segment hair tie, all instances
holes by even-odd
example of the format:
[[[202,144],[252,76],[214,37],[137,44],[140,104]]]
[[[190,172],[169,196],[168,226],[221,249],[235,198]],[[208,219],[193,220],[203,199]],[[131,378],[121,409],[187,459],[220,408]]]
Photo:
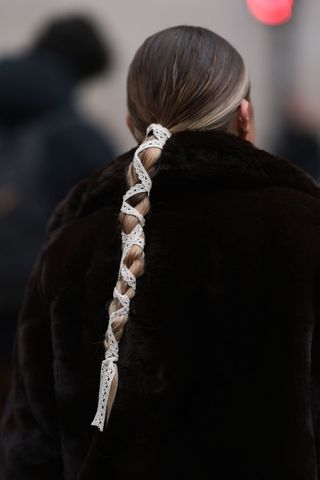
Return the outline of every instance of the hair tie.
[[[129,234],[122,232],[122,254],[118,277],[118,281],[122,278],[135,292],[136,288],[136,278],[129,268],[125,265],[124,261],[132,246],[136,245],[140,247],[143,252],[145,241],[143,230],[145,220],[142,214],[127,202],[130,198],[139,193],[145,193],[149,196],[152,185],[152,182],[139,157],[140,152],[148,148],[156,148],[163,149],[166,142],[171,136],[169,130],[159,124],[152,124],[147,127],[146,135],[147,137],[152,133],[155,138],[150,140],[143,141],[134,153],[133,165],[140,182],[129,188],[123,197],[123,201],[120,212],[137,217],[138,223]],[[108,347],[105,353],[105,358],[102,362],[100,376],[100,382],[98,406],[93,422],[90,424],[98,427],[103,432],[106,416],[108,421],[116,392],[118,375],[117,364],[119,353],[118,343],[113,332],[112,325],[115,320],[122,316],[129,314],[130,304],[130,298],[122,294],[115,286],[113,294],[113,298],[119,302],[120,308],[109,315],[109,322],[107,332]],[[117,382],[111,394],[112,382]]]

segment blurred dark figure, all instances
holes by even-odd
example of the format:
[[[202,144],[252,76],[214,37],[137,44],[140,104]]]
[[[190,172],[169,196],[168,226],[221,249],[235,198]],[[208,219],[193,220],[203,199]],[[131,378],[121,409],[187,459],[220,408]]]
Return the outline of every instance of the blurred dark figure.
[[[311,175],[316,181],[320,181],[320,145],[315,121],[312,117],[312,114],[305,109],[302,102],[296,99],[290,104],[285,114],[279,143],[277,151],[279,155],[288,159],[293,163]]]
[[[6,382],[6,364],[10,358],[15,325],[21,303],[26,282],[43,239],[48,218],[55,206],[77,182],[110,161],[114,155],[111,143],[77,112],[73,104],[72,95],[75,88],[81,83],[110,68],[111,55],[92,25],[85,17],[77,16],[53,21],[39,34],[29,51],[18,56],[3,59],[0,63],[0,320],[0,373],[2,382]]]

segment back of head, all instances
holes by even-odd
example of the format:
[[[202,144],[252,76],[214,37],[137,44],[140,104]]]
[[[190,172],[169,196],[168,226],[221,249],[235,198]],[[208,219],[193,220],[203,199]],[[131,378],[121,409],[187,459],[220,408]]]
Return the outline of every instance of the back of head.
[[[60,57],[72,67],[77,78],[82,79],[98,74],[106,70],[110,67],[111,59],[111,52],[99,34],[94,24],[87,18],[81,15],[70,16],[58,18],[48,23],[37,36],[33,43],[32,50],[49,52]]]
[[[211,31],[200,27],[178,26],[161,31],[146,39],[135,55],[130,67],[127,85],[128,107],[135,137],[141,141],[148,125],[155,122],[161,124],[173,132],[189,129],[210,130],[227,128],[234,112],[249,92],[249,80],[243,60],[237,51],[223,38]]]

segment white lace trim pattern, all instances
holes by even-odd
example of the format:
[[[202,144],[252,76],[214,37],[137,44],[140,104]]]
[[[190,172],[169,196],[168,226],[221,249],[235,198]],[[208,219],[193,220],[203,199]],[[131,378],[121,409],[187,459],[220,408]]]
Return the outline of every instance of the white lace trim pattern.
[[[152,182],[139,157],[140,152],[148,148],[156,148],[163,149],[166,142],[171,136],[171,133],[165,128],[158,124],[152,124],[147,128],[146,137],[152,133],[155,139],[143,141],[134,153],[133,165],[140,181],[128,190],[123,197],[121,212],[136,217],[139,222],[129,234],[122,232],[122,255],[120,264],[118,280],[123,279],[132,289],[136,290],[136,278],[124,263],[126,256],[133,245],[140,247],[143,253],[145,242],[143,228],[145,224],[145,220],[142,214],[135,209],[128,201],[130,198],[139,193],[145,193],[149,196],[152,186]],[[113,322],[122,316],[129,314],[130,304],[130,299],[127,295],[123,295],[115,286],[113,294],[113,298],[119,301],[121,307],[114,312],[110,314],[107,332],[108,348],[105,353],[105,358],[102,362],[101,366],[99,396],[97,411],[91,425],[97,426],[101,432],[103,431],[105,420],[109,418],[111,408],[109,405],[109,399],[112,383],[118,377],[117,364],[119,353],[118,343],[114,335],[112,327]]]

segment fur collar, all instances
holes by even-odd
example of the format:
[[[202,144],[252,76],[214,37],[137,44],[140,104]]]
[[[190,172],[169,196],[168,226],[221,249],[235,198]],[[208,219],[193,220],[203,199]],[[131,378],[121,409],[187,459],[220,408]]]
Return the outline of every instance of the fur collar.
[[[316,197],[320,198],[320,189],[311,177],[285,159],[276,157],[233,135],[222,132],[206,132],[195,131],[191,132],[182,132],[175,135],[167,143],[160,165],[160,170],[155,178],[154,184],[161,181],[169,186],[169,178],[179,178],[179,183],[199,184],[202,189],[216,187],[224,188],[253,189],[268,187],[284,187],[307,193]]]
[[[158,164],[158,170],[153,180],[152,201],[165,192],[171,194],[209,190],[213,188],[241,189],[245,190],[272,187],[287,188],[302,192],[320,199],[320,189],[316,182],[307,174],[284,158],[276,157],[233,135],[222,132],[184,131],[173,135],[167,142]],[[106,167],[78,185],[60,206],[53,217],[50,224],[49,231],[73,218],[89,214],[101,208],[108,206],[115,206],[118,210],[124,192],[126,188],[125,175],[126,169],[133,157],[136,146],[119,157]]]

